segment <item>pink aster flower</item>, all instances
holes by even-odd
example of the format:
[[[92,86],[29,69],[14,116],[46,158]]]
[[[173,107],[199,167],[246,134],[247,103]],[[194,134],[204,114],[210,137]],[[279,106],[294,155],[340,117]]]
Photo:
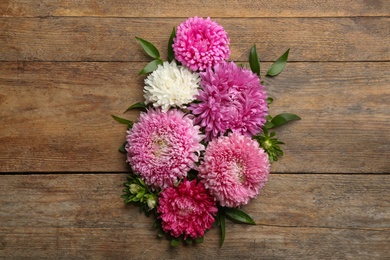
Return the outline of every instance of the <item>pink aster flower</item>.
[[[248,135],[254,135],[260,132],[266,121],[268,110],[266,99],[267,99],[266,93],[257,75],[246,69],[238,67],[234,62],[224,62],[217,65],[212,69],[208,69],[201,73],[201,89],[197,98],[201,102],[192,104],[189,109],[197,116],[195,123],[200,125],[205,128],[206,135],[208,140],[223,134],[228,130]]]
[[[225,30],[215,22],[211,21],[209,17],[206,19],[200,18],[195,16],[186,20],[177,27],[176,36],[174,40],[173,49],[175,54],[175,58],[185,66],[189,68],[193,71],[201,71],[209,67],[211,67],[228,58],[230,54],[230,50],[228,46],[230,41]]]
[[[166,189],[160,193],[158,211],[161,215],[158,217],[162,219],[162,227],[164,231],[175,237],[178,237],[183,234],[185,240],[189,236],[194,239],[201,237],[204,235],[205,230],[210,229],[215,219],[214,217],[217,211],[216,203],[212,197],[207,193],[202,183],[197,183],[195,179],[192,181],[185,181],[181,183],[176,187],[171,187]]]
[[[127,160],[135,173],[140,175],[146,184],[155,188],[159,188],[163,189],[171,186],[179,180],[187,176],[187,172],[194,167],[199,157],[200,151],[205,148],[200,142],[203,138],[199,131],[199,127],[193,125],[193,120],[181,111],[175,109],[164,112],[152,109],[145,113],[141,113],[138,122],[134,124],[132,129],[127,132],[127,143],[126,147],[127,153]]]
[[[204,161],[199,167],[199,172],[198,176],[213,197],[219,202],[221,206],[232,207],[236,207],[247,204],[251,198],[255,198],[259,193],[261,189],[267,181],[270,171],[270,163],[267,155],[263,149],[259,147],[258,143],[249,137],[232,132],[229,136],[222,136],[210,142],[206,150],[204,157]]]

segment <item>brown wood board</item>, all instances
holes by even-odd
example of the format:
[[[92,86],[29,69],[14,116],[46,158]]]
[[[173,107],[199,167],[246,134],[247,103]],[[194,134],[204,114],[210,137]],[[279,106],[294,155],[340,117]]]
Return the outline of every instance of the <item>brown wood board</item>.
[[[161,52],[161,57],[166,58],[166,52],[168,40],[173,27],[177,26],[184,20],[180,18],[126,18],[60,17],[58,18],[0,18],[0,61],[146,61],[151,60],[142,50],[134,36],[143,38],[153,43]],[[267,19],[255,18],[230,18],[218,19],[219,23],[226,29],[231,40],[231,53],[230,60],[239,61],[248,61],[249,49],[255,44],[258,46],[258,53],[261,61],[274,61],[289,48],[291,49],[289,61],[390,61],[390,51],[389,47],[390,37],[390,17],[363,17],[361,18],[271,18]]]
[[[4,175],[0,184],[0,200],[2,225],[0,229],[0,257],[5,257],[10,254],[16,257],[53,258],[108,258],[155,259],[159,258],[202,259],[206,257],[229,258],[270,258],[281,257],[350,258],[355,257],[363,259],[370,255],[381,258],[386,257],[388,252],[386,246],[389,242],[390,200],[381,193],[389,188],[390,181],[388,175],[358,175],[354,177],[347,175],[332,175],[272,174],[261,195],[244,208],[255,220],[257,226],[248,226],[227,222],[227,237],[223,247],[219,249],[219,229],[212,229],[206,234],[204,243],[196,246],[179,247],[175,249],[169,248],[167,239],[156,239],[156,231],[152,227],[153,220],[145,217],[136,207],[124,205],[120,197],[122,188],[121,184],[126,178],[125,174],[54,174],[49,175]]]
[[[255,1],[251,0],[231,1],[209,1],[205,0],[193,1],[174,0],[154,1],[121,0],[101,1],[84,0],[80,1],[58,0],[56,1],[48,0],[3,0],[0,4],[0,16],[11,17],[73,16],[119,17],[162,17],[166,18],[175,17],[180,17],[184,18],[193,16],[228,17],[333,17],[364,16],[386,16],[390,14],[390,3],[386,0],[373,0],[369,1],[359,0],[338,1],[334,0],[323,1],[319,0],[287,0],[282,2],[278,1],[259,0]]]
[[[390,254],[390,202],[389,198],[390,150],[390,2],[386,0],[326,1],[313,0],[257,1],[146,1],[122,0],[101,1],[1,0],[0,8],[0,259],[259,259],[388,259]],[[283,159],[273,165],[270,179],[259,197],[243,208],[257,222],[256,226],[246,226],[227,222],[227,236],[223,248],[219,247],[219,229],[213,229],[207,233],[203,244],[170,248],[167,240],[156,238],[156,230],[151,229],[152,219],[144,216],[136,207],[124,205],[120,197],[128,169],[124,155],[116,151],[125,139],[125,127],[112,120],[111,114],[135,120],[139,112],[122,113],[129,105],[142,100],[143,78],[136,74],[150,60],[135,39],[136,35],[156,44],[165,60],[168,39],[172,29],[189,16],[212,17],[226,29],[231,40],[231,60],[247,64],[250,47],[256,44],[261,62],[262,75],[283,52],[290,48],[289,64],[277,78],[263,77],[269,96],[274,98],[270,113],[293,112],[303,119],[276,130],[278,137],[285,142]]]
[[[122,172],[127,170],[124,156],[116,150],[125,142],[125,127],[111,119],[112,114],[136,121],[137,111],[122,114],[124,110],[132,104],[143,100],[142,93],[143,78],[136,75],[145,63],[103,63],[16,62],[0,63],[0,69],[6,76],[0,79],[0,113],[2,120],[0,131],[0,150],[8,152],[0,154],[0,172],[48,172],[63,171]],[[289,63],[284,72],[276,78],[264,77],[268,93],[275,100],[271,107],[271,114],[289,112],[299,114],[303,119],[275,130],[286,144],[284,158],[273,166],[273,171],[279,172],[334,173],[386,173],[390,171],[390,136],[386,130],[390,128],[390,111],[388,107],[390,100],[389,76],[387,72],[390,68],[387,63]],[[263,63],[264,71],[269,67],[270,63]]]

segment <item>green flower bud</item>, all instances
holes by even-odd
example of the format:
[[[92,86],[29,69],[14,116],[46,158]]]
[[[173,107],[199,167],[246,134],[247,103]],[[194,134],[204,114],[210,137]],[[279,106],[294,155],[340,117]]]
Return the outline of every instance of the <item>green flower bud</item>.
[[[140,191],[141,187],[139,185],[135,184],[130,184],[129,189],[132,194],[136,194]]]
[[[148,196],[147,200],[147,204],[150,210],[151,210],[156,207],[157,200],[155,196],[153,195],[149,195],[151,196]]]

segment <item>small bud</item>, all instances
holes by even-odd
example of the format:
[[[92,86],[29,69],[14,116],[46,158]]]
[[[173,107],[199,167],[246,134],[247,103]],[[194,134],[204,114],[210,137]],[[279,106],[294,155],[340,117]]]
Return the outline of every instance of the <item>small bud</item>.
[[[271,140],[267,139],[263,142],[263,146],[265,150],[267,150],[271,148],[272,146],[273,145]]]
[[[129,189],[132,194],[137,194],[140,190],[141,187],[139,185],[135,184],[130,184]]]
[[[147,200],[147,204],[150,210],[156,207],[156,203],[157,203],[155,196],[151,195],[153,196],[150,196]]]

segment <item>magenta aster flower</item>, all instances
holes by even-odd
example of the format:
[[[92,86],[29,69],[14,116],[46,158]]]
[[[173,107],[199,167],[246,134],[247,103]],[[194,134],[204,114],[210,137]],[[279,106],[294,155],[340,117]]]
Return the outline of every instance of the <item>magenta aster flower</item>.
[[[173,48],[176,60],[180,62],[185,66],[189,68],[193,71],[201,71],[209,67],[211,67],[228,58],[230,54],[230,50],[228,46],[230,41],[225,30],[215,22],[211,21],[209,17],[206,19],[200,18],[195,16],[186,20],[177,27],[176,36],[174,40]]]
[[[259,133],[266,121],[265,117],[267,116],[268,110],[266,99],[267,99],[266,93],[257,75],[246,69],[238,67],[234,62],[224,62],[217,65],[213,68],[201,73],[201,89],[197,98],[201,102],[192,104],[189,109],[197,116],[195,123],[200,125],[205,128],[207,141],[229,130],[243,134],[252,135]]]
[[[204,235],[205,230],[210,229],[214,221],[214,217],[217,211],[216,203],[212,197],[207,193],[202,183],[197,183],[195,179],[194,181],[185,181],[181,183],[176,187],[171,187],[166,189],[160,193],[158,211],[161,215],[158,217],[162,219],[162,227],[164,231],[175,237],[178,237],[183,234],[185,240],[189,236],[194,239],[201,237]]]
[[[163,189],[171,186],[179,180],[187,176],[187,172],[193,167],[198,160],[200,152],[204,147],[200,142],[203,137],[199,131],[199,127],[193,125],[193,120],[188,116],[179,110],[170,110],[166,112],[151,109],[146,113],[141,113],[140,117],[138,122],[134,124],[132,129],[127,132],[127,143],[126,147],[127,153],[127,160],[132,167],[133,171],[141,176],[145,183],[155,188],[159,188]]]
[[[206,150],[204,157],[204,161],[199,167],[199,172],[198,176],[202,182],[209,191],[212,196],[214,196],[221,206],[232,207],[236,207],[247,204],[251,198],[255,198],[259,194],[260,190],[267,181],[270,171],[270,163],[267,155],[263,149],[259,147],[258,143],[249,137],[236,133],[232,133],[228,136],[222,136],[210,142]]]

